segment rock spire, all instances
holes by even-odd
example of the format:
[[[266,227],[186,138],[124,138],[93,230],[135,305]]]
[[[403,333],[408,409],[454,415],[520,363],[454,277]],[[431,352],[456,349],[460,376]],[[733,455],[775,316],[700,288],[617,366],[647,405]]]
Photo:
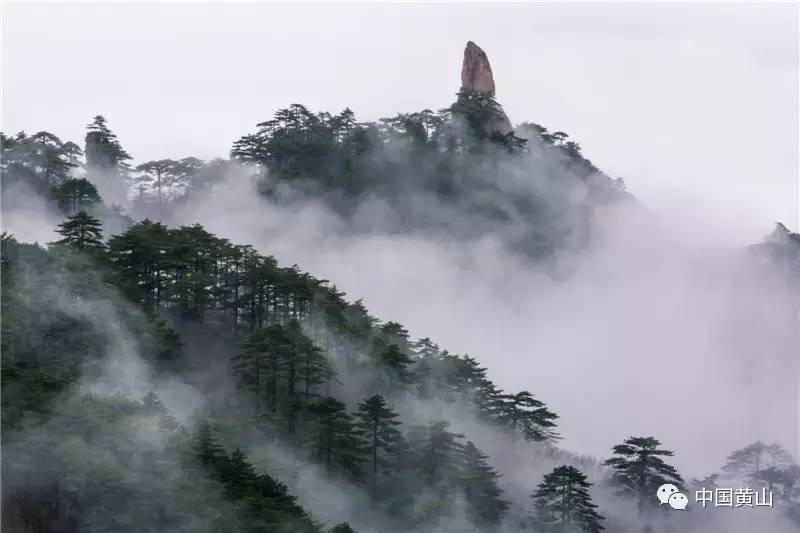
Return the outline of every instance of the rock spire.
[[[468,41],[464,52],[461,76],[461,86],[463,90],[478,92],[493,98],[495,91],[495,85],[492,71],[486,52],[472,41]],[[497,132],[504,135],[513,131],[510,120],[498,104],[498,114],[486,127],[491,132]]]

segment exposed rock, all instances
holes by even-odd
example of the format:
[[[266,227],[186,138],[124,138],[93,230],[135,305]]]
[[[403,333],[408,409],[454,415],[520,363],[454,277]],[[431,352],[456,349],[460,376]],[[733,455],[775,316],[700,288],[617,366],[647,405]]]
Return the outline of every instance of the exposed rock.
[[[492,70],[487,55],[481,48],[471,41],[465,46],[461,76],[461,83],[463,88],[475,91],[494,94],[495,87]]]
[[[461,75],[461,82],[462,90],[467,90],[485,94],[490,97],[494,97],[495,85],[491,67],[486,53],[472,41],[468,41],[464,53]],[[504,134],[510,133],[513,129],[510,120],[498,104],[498,115],[486,126],[488,131]]]
[[[790,241],[792,234],[789,230],[783,223],[777,222],[773,231],[767,236],[766,241],[769,242],[784,243]]]

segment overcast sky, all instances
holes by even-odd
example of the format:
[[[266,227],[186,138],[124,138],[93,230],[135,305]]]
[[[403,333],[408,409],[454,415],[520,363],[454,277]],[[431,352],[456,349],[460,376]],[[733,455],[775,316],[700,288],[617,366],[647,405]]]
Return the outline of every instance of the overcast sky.
[[[775,219],[798,226],[798,4],[753,4],[662,5],[496,4],[153,4],[6,4],[3,20],[2,130],[6,132],[48,130],[81,144],[85,126],[95,114],[104,114],[135,161],[191,155],[207,158],[226,155],[231,143],[281,107],[298,101],[316,110],[337,111],[349,105],[363,121],[400,112],[447,107],[458,88],[462,49],[472,39],[487,51],[496,77],[497,95],[513,122],[532,121],[569,133],[594,163],[613,176],[624,177],[631,191],[649,205],[660,207],[676,203],[714,209],[721,223],[737,224],[754,237],[767,232]]]

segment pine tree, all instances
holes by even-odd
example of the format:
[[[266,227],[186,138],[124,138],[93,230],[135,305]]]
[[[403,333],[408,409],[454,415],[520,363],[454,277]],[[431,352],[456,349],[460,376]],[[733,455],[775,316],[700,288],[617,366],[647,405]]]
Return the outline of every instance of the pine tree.
[[[63,238],[55,243],[83,250],[102,250],[106,247],[102,240],[102,224],[96,219],[84,211],[81,211],[76,214],[67,218],[67,220],[59,225],[57,231]]]
[[[720,487],[719,482],[720,474],[716,473],[707,476],[701,479],[693,478],[691,481],[691,486],[695,489],[704,489],[702,488],[713,490]]]
[[[357,533],[348,523],[340,523],[333,527],[334,528],[329,529],[327,533]]]
[[[34,149],[33,155],[37,167],[42,169],[44,180],[51,185],[56,185],[70,178],[70,171],[79,165],[77,159],[82,153],[79,147],[71,142],[64,143],[55,135],[46,131],[40,131],[28,138]]]
[[[505,404],[504,400],[506,396],[492,381],[486,379],[481,381],[474,392],[470,396],[474,398],[475,407],[477,412],[480,417],[490,422],[497,423],[501,421],[503,416]]]
[[[87,133],[85,139],[85,151],[88,169],[96,169],[109,170],[125,164],[131,157],[121,146],[116,136],[108,127],[106,119],[102,115],[97,115],[87,127]]]
[[[78,146],[71,142],[63,142],[55,135],[46,131],[41,131],[28,137],[23,131],[12,137],[0,132],[0,170],[3,176],[2,184],[3,190],[14,182],[22,182],[44,196],[52,188],[71,178],[71,170],[81,166],[80,157],[82,152]]]
[[[234,375],[237,377],[239,385],[251,391],[255,400],[256,413],[261,413],[266,388],[270,386],[270,400],[267,407],[274,412],[276,408],[279,351],[277,347],[281,346],[285,349],[288,345],[288,341],[284,338],[282,326],[277,325],[270,327],[260,328],[247,337],[242,346],[243,350],[232,358]]]
[[[318,460],[324,464],[330,474],[336,471],[342,472],[357,479],[361,476],[361,464],[364,459],[364,452],[361,441],[357,433],[351,416],[347,411],[343,403],[331,397],[327,397],[319,400],[310,406],[309,410],[312,417],[311,426],[307,432],[306,441],[314,452]]]
[[[294,496],[290,494],[286,486],[266,473],[258,474],[243,452],[238,448],[229,453],[217,443],[216,437],[207,422],[201,422],[196,429],[192,445],[195,458],[207,473],[223,484],[226,495],[233,503],[246,532],[269,533],[275,531],[289,531],[301,533],[318,533],[319,530],[302,507],[298,505]]]
[[[213,283],[213,273],[220,247],[220,239],[208,232],[198,223],[191,226],[182,226],[176,230],[168,230],[172,241],[170,261],[174,278],[170,286],[171,295],[175,301],[182,318],[196,320],[202,322],[205,312],[211,302],[211,287]]]
[[[800,465],[796,464],[791,465],[780,469],[775,469],[775,479],[771,482],[780,488],[779,493],[783,500],[792,505],[793,512],[797,518],[800,518],[800,488]]]
[[[792,456],[776,443],[768,445],[760,441],[756,441],[742,449],[735,451],[728,456],[726,464],[722,468],[723,473],[728,477],[744,482],[754,482],[765,481],[769,482],[775,476],[775,472],[792,464]]]
[[[682,478],[674,467],[665,462],[661,457],[671,457],[674,452],[658,448],[661,443],[653,437],[631,437],[622,444],[614,446],[613,451],[615,456],[605,461],[604,465],[612,467],[613,471],[612,482],[618,489],[618,495],[625,497],[637,498],[639,511],[642,514],[647,508],[647,503],[652,504],[657,501],[654,496],[659,486],[666,483],[674,484],[680,487],[683,482]]]
[[[218,470],[221,481],[225,483],[228,496],[234,499],[239,499],[246,495],[256,485],[258,478],[254,468],[247,460],[246,456],[239,448],[235,448],[220,465]]]
[[[303,385],[303,401],[307,406],[317,394],[317,387],[331,380],[336,375],[329,359],[319,347],[312,343],[310,345],[306,345],[299,355],[298,363],[299,367],[299,379]]]
[[[416,358],[421,360],[428,359],[437,358],[441,355],[441,351],[438,345],[429,338],[425,337],[420,339],[415,343],[413,345],[413,352]]]
[[[373,491],[377,490],[379,474],[386,474],[390,475],[399,468],[399,454],[402,450],[404,442],[402,435],[398,429],[400,425],[397,413],[387,406],[383,397],[377,394],[359,403],[355,414],[356,420],[355,426],[363,442],[363,447],[369,460],[371,469],[369,479]]]
[[[553,429],[556,425],[554,421],[558,416],[547,408],[543,402],[534,398],[532,394],[526,391],[511,395],[505,395],[501,397],[500,410],[498,417],[500,421],[509,425],[514,432],[519,431],[526,440],[539,441],[546,441],[558,439],[558,435]]]
[[[389,321],[379,327],[380,337],[385,344],[396,344],[402,353],[409,354],[412,350],[412,346],[409,340],[409,334],[405,327],[398,323],[397,322]]]
[[[285,326],[285,331],[289,345],[283,354],[283,360],[281,364],[285,381],[286,403],[284,411],[287,431],[293,435],[296,431],[298,413],[302,410],[307,408],[315,391],[316,386],[325,382],[333,376],[333,371],[324,353],[304,334],[299,320],[293,319]]]
[[[255,399],[256,411],[260,412],[264,401],[267,409],[277,420],[281,420],[289,434],[295,434],[299,413],[308,406],[316,395],[316,387],[330,379],[334,375],[330,363],[322,351],[304,334],[298,320],[291,320],[287,325],[275,324],[255,330],[244,342],[242,352],[232,358],[234,373],[241,386],[251,391]]]
[[[179,426],[177,421],[170,411],[166,408],[154,391],[150,391],[142,400],[143,405],[146,413],[159,417],[159,425],[162,429],[171,430],[176,430]]]
[[[573,533],[597,533],[605,528],[600,524],[604,518],[596,510],[597,506],[592,503],[588,490],[591,486],[582,472],[573,466],[563,465],[556,468],[550,473],[545,476],[543,481],[532,495],[534,501],[533,522],[542,532]]]
[[[498,526],[510,504],[502,498],[502,491],[497,484],[499,476],[495,470],[488,464],[488,457],[469,440],[462,451],[462,468],[461,479],[464,485],[465,497],[470,510],[472,521],[481,528],[492,528]]]
[[[457,478],[462,465],[462,454],[464,447],[463,439],[465,435],[447,431],[450,425],[449,421],[438,421],[425,426],[419,426],[412,429],[409,439],[412,458],[410,462],[417,470],[420,477],[426,482],[434,485],[445,479]]]
[[[217,438],[208,422],[203,420],[196,427],[192,444],[195,455],[203,465],[216,468],[227,456],[223,447],[218,443]]]
[[[412,376],[409,367],[413,361],[407,353],[403,352],[401,348],[397,344],[391,343],[379,350],[375,355],[379,370],[383,375],[380,380],[379,390],[384,390],[390,392],[398,391],[411,382]]]
[[[185,194],[191,191],[197,191],[206,190],[211,187],[213,182],[222,178],[225,174],[225,168],[226,162],[223,160],[216,160],[208,163],[195,157],[186,157],[175,162],[166,184],[172,194],[175,189]],[[217,177],[213,176],[217,173]]]
[[[169,230],[163,224],[146,219],[132,226],[122,234],[112,237],[109,241],[110,260],[115,267],[117,281],[127,295],[144,306],[151,314],[159,311],[166,302],[168,296],[167,289],[169,282],[167,271],[171,265],[172,249]]]
[[[50,193],[52,198],[61,211],[68,215],[72,215],[82,210],[90,210],[101,203],[101,199],[96,187],[86,179],[82,178],[69,178],[51,188]]]
[[[376,365],[378,374],[378,382],[375,387],[379,391],[393,392],[401,389],[412,382],[412,375],[410,368],[414,361],[410,356],[411,345],[408,339],[408,333],[403,326],[395,322],[388,322],[380,326],[378,335],[372,340],[370,351],[371,358]]]
[[[441,355],[436,374],[440,375],[440,381],[444,382],[446,389],[451,390],[462,397],[458,399],[465,398],[475,403],[480,413],[487,418],[491,418],[496,414],[491,410],[499,392],[487,376],[487,369],[481,366],[476,359],[468,355],[461,356],[450,354],[445,350]]]
[[[156,191],[158,205],[163,202],[163,189],[171,183],[177,171],[177,163],[170,159],[161,159],[163,160],[149,161],[139,165],[134,169],[144,174],[135,180],[136,182],[149,185],[152,184]]]
[[[122,203],[126,202],[129,176],[129,166],[127,162],[132,158],[122,147],[115,134],[110,130],[104,117],[97,115],[87,127],[84,152],[86,159],[86,168],[89,179],[100,186],[106,201],[117,203]]]
[[[268,498],[273,502],[275,506],[288,516],[305,521],[309,521],[309,516],[306,512],[297,502],[297,498],[290,493],[288,487],[282,482],[265,473],[261,473],[257,478],[255,486],[258,493],[261,497]]]

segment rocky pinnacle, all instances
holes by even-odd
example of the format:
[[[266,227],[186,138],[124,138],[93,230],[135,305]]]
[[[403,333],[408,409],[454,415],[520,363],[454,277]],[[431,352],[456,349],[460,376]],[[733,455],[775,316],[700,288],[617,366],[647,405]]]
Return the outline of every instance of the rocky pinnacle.
[[[477,45],[470,40],[465,47],[461,75],[461,83],[462,89],[483,93],[494,96],[495,86],[491,67],[486,53]],[[500,114],[486,127],[490,131],[506,134],[512,131],[511,123],[505,112],[499,109]]]

